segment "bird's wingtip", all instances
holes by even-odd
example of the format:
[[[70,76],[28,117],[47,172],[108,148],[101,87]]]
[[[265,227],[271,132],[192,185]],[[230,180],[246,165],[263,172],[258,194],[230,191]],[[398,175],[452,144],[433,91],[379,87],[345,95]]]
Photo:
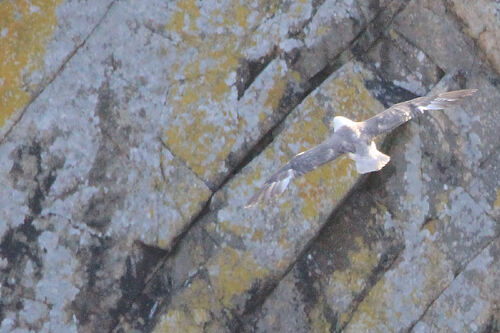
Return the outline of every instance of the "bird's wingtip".
[[[254,196],[252,196],[244,207],[244,208],[248,208],[256,205],[267,200],[272,200],[279,195],[282,194],[287,187],[290,181],[295,175],[295,171],[289,168],[284,171],[278,172],[277,175],[277,179],[273,180],[268,180]]]
[[[260,191],[259,193],[258,193],[247,201],[247,202],[243,207],[246,209],[251,208],[258,205],[262,200]]]
[[[472,88],[470,89],[466,89],[463,91],[467,93],[465,94],[468,96],[475,94],[478,90],[477,88]]]
[[[243,208],[247,209],[252,207],[256,205],[256,202],[252,202],[250,199],[243,207]]]

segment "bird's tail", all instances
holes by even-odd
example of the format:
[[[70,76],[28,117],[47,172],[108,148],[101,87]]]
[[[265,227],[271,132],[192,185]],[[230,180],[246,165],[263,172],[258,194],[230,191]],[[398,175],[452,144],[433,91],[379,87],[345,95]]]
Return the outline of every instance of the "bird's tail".
[[[366,147],[364,147],[355,153],[350,153],[349,157],[354,160],[356,165],[356,169],[358,173],[363,174],[379,170],[383,168],[390,160],[389,156],[379,151],[376,146],[375,142],[372,141],[371,144]]]

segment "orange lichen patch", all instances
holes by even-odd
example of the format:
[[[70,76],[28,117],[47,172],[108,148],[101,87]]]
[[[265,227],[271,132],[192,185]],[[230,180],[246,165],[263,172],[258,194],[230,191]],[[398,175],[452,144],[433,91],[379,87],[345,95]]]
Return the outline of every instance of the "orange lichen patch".
[[[326,26],[322,25],[323,26],[319,26],[316,31],[315,35],[316,37],[320,37],[324,35],[329,32],[329,30]]]
[[[174,199],[178,207],[183,210],[181,213],[189,218],[193,216],[197,213],[210,197],[211,192],[202,182],[194,183],[188,179],[180,180],[179,178],[175,184],[176,189]]]
[[[293,203],[289,200],[288,200],[284,202],[280,205],[280,215],[282,215],[282,217],[286,217],[289,213],[293,207],[292,204]]]
[[[172,237],[175,237],[184,227],[185,223],[189,222],[202,208],[210,197],[212,193],[209,188],[176,158],[172,157],[166,157],[166,154],[160,154],[160,166],[163,171],[156,171],[163,174],[160,176],[152,178],[151,185],[153,190],[162,193],[174,193],[173,195],[164,197],[165,205],[170,206],[176,209],[179,215],[179,220],[174,220],[162,221],[161,223],[169,225],[170,231],[163,237],[158,237],[157,246],[168,249],[171,245]],[[155,214],[152,210],[150,214]]]
[[[275,153],[274,149],[266,149],[265,154],[266,158],[270,160],[274,159]]]
[[[232,34],[222,35],[215,33],[200,34],[196,21],[200,18],[200,11],[194,0],[178,1],[176,11],[171,17],[166,26],[168,33],[178,33],[182,40],[178,47],[178,54],[186,54],[186,57],[179,57],[172,67],[178,69],[171,73],[170,82],[178,82],[177,77],[184,77],[184,81],[173,87],[169,93],[167,104],[173,108],[173,120],[165,132],[165,141],[174,154],[182,159],[200,178],[212,181],[212,176],[220,172],[236,139],[238,131],[238,122],[236,112],[228,107],[230,101],[235,93],[229,76],[236,73],[241,55],[242,41]],[[234,16],[226,14],[229,19],[235,20]]]
[[[210,272],[215,272],[210,275],[211,284],[219,300],[227,308],[234,308],[233,297],[240,295],[250,290],[253,284],[259,279],[265,278],[269,273],[267,269],[259,266],[255,261],[251,254],[246,252],[241,252],[229,247],[225,247],[219,254],[208,263],[207,267]]]
[[[496,200],[493,205],[494,209],[496,209],[500,208],[500,187],[497,192],[497,196]]]
[[[266,112],[262,111],[259,114],[259,122],[263,122],[266,121],[266,120],[268,116]]]
[[[24,87],[23,76],[41,67],[45,51],[45,47],[57,23],[55,9],[62,0],[34,0],[30,1],[24,0],[0,2],[0,121],[0,127],[4,125],[6,120],[17,110],[25,106],[30,99],[30,95]]]

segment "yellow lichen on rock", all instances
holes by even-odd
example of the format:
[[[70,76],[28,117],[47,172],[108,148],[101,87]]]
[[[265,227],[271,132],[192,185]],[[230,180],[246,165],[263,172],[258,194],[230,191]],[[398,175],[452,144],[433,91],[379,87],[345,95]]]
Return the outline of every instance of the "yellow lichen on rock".
[[[298,195],[303,201],[302,212],[305,218],[309,219],[316,218],[320,210],[318,206],[323,202],[324,198],[329,198],[333,201],[339,201],[356,181],[356,171],[353,161],[345,156],[341,156],[340,158],[321,167],[307,174],[296,182],[300,184]]]
[[[384,301],[386,296],[391,294],[388,284],[386,286],[386,280],[381,280],[371,289],[367,297],[361,302],[351,318],[350,323],[354,323],[354,329],[348,326],[345,331],[348,332],[358,332],[359,330],[370,331],[375,331],[378,323],[388,321],[387,315],[384,311],[385,307],[390,309],[391,304],[385,304]]]
[[[311,326],[313,332],[322,332],[327,333],[331,332],[331,324],[327,319],[325,316],[324,311],[322,304],[325,303],[320,301],[320,302],[315,303],[315,305],[311,311],[310,311],[308,316],[312,324],[312,328]],[[322,298],[324,297],[319,297]]]
[[[285,91],[287,79],[287,77],[280,77],[275,80],[275,83],[273,87],[269,90],[267,100],[266,98],[265,106],[271,107],[273,110],[277,108]]]
[[[225,234],[230,233],[236,236],[242,237],[244,235],[254,234],[253,233],[251,228],[244,225],[236,224],[237,223],[232,223],[229,221],[222,221],[218,223],[219,229],[225,233]]]
[[[364,80],[361,73],[355,72],[345,76],[341,76],[337,79],[332,81],[330,85],[331,95],[334,96],[334,101],[338,114],[349,118],[354,121],[362,121],[384,110],[384,108],[378,100],[373,97],[364,84]]]
[[[166,33],[172,36],[172,41],[178,49],[178,53],[186,55],[173,61],[168,81],[173,82],[168,94],[166,103],[169,107],[169,121],[165,131],[165,141],[171,151],[180,158],[202,179],[215,184],[227,170],[226,162],[235,145],[236,139],[245,128],[247,123],[245,117],[239,116],[237,108],[238,96],[236,86],[237,72],[246,49],[253,43],[251,36],[246,36],[246,31],[253,31],[248,25],[257,23],[259,18],[271,14],[258,5],[250,7],[245,2],[233,1],[206,9],[199,3],[191,0],[177,2],[165,26]],[[273,109],[256,115],[260,122],[268,121],[269,114],[278,107],[290,79],[284,68],[276,77],[272,86],[267,92],[267,99],[265,105]],[[209,25],[204,33],[200,33],[200,23]],[[253,17],[252,22],[248,22],[248,17]],[[290,75],[297,75],[291,71]]]
[[[173,111],[172,120],[165,132],[165,142],[174,154],[183,159],[190,168],[201,178],[211,180],[211,176],[219,172],[235,141],[238,129],[236,112],[224,101],[231,99],[234,93],[230,79],[230,74],[236,72],[241,54],[241,46],[237,37],[230,34],[222,36],[216,34],[203,36],[199,34],[196,21],[200,18],[200,11],[195,1],[179,1],[177,5],[177,9],[166,26],[167,32],[181,36],[183,43],[177,46],[185,51],[186,57],[178,59],[179,63],[173,64],[177,71],[173,72],[170,80],[177,83],[169,91],[167,104],[171,106]],[[185,77],[179,82],[178,77]],[[189,25],[185,22],[189,19]]]
[[[207,267],[210,273],[211,284],[217,297],[226,308],[234,308],[233,297],[240,295],[250,290],[253,284],[258,280],[264,278],[268,275],[268,270],[258,265],[253,258],[250,253],[245,252],[241,252],[229,247],[225,247],[215,258],[208,263]]]
[[[192,33],[198,31],[196,21],[200,16],[200,12],[195,0],[182,0],[184,1],[179,1],[175,4],[179,10],[174,12],[169,22],[166,27],[168,31],[175,31],[179,33],[186,38],[190,31]],[[186,26],[187,22],[190,25]]]
[[[302,152],[320,143],[327,135],[328,131],[328,127],[323,123],[322,118],[326,115],[324,110],[319,108],[314,104],[314,112],[312,112],[304,119],[302,119],[294,124],[291,131],[291,135],[292,139],[296,142],[300,142],[300,151]]]
[[[497,192],[497,196],[496,200],[493,205],[494,210],[495,209],[499,209],[500,207],[500,187]]]
[[[348,296],[352,300],[365,288],[367,279],[369,278],[378,262],[377,252],[370,249],[368,245],[364,243],[361,237],[356,237],[355,242],[359,248],[356,250],[350,250],[348,253],[348,258],[350,262],[349,267],[344,270],[336,270],[330,277],[328,281],[327,295],[333,299],[332,303],[335,304],[335,300],[338,298],[345,300]],[[339,322],[340,326],[344,326],[349,319],[351,314],[348,308],[337,307],[336,311],[339,311]]]
[[[161,221],[162,226],[170,231],[158,236],[156,245],[164,249],[169,248],[174,237],[178,235],[189,221],[198,213],[209,199],[212,193],[210,189],[191,171],[186,168],[179,159],[172,156],[165,150],[160,156],[160,166],[161,170],[157,171],[159,175],[152,178],[151,187],[164,200],[163,204],[176,210],[178,214],[175,219],[171,216],[164,220],[161,213],[158,217]],[[154,209],[151,207],[150,215],[155,216]],[[164,193],[176,193],[173,195],[163,196]]]
[[[175,300],[175,307],[162,316],[159,323],[153,331],[157,333],[164,332],[202,332],[204,324],[208,322],[212,318],[211,314],[220,308],[209,285],[203,280],[195,280],[192,284],[186,287],[181,294]]]
[[[383,110],[383,106],[373,97],[364,85],[363,73],[357,71],[353,65],[347,65],[335,79],[325,82],[319,92],[308,97],[300,106],[305,110],[290,127],[289,132],[284,134],[283,144],[281,144],[282,150],[286,151],[289,144],[300,144],[300,151],[304,151],[318,144],[328,136],[328,124],[323,123],[327,112],[321,105],[321,100],[330,98],[336,112],[335,116],[342,115],[357,121],[366,119]],[[298,179],[299,189],[298,196],[303,199],[302,213],[306,219],[313,219],[318,217],[319,207],[327,197],[338,201],[345,195],[357,179],[357,175],[353,161],[343,156],[334,161],[327,164]]]
[[[46,45],[57,23],[55,9],[62,0],[50,0],[46,1],[36,0],[30,1],[21,0],[17,1],[0,1],[0,121],[0,128],[4,125],[6,120],[16,111],[24,107],[30,99],[30,91],[33,87],[26,89],[23,77],[42,66]]]

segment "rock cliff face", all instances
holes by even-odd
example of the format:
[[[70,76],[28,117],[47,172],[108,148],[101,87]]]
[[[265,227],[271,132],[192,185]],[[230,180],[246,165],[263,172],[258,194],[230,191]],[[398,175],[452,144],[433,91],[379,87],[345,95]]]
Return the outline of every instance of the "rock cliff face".
[[[500,53],[498,46],[500,7],[496,1],[433,0],[207,1],[96,1],[18,1],[0,2],[0,332],[125,332],[130,330],[164,332],[322,332],[326,331],[367,332],[486,332],[500,330]],[[275,169],[297,153],[316,145],[331,134],[330,121],[339,114],[356,120],[366,119],[394,103],[426,94],[461,88],[479,88],[478,93],[453,109],[432,112],[397,129],[378,142],[392,160],[383,170],[360,178],[350,160],[344,157],[294,181],[281,198],[257,208],[243,209],[245,202]]]

